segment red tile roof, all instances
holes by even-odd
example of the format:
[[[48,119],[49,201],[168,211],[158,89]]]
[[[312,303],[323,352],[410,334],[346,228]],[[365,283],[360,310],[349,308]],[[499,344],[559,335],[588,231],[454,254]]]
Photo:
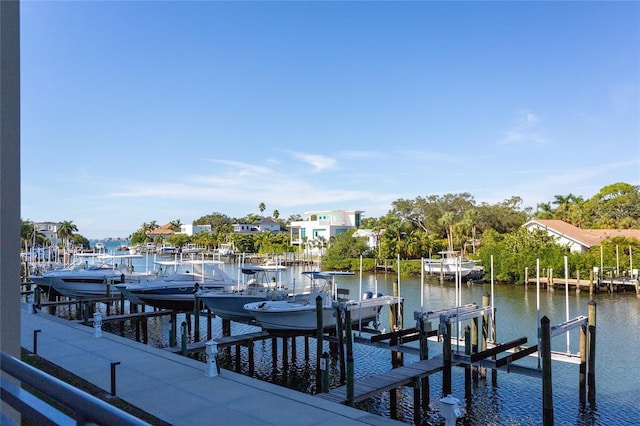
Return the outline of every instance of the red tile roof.
[[[600,245],[603,240],[607,238],[612,238],[620,236],[630,238],[634,238],[640,240],[640,229],[582,229],[561,220],[544,220],[536,219],[527,223],[536,223],[553,231],[558,234],[563,235],[580,243],[588,247],[596,246]]]

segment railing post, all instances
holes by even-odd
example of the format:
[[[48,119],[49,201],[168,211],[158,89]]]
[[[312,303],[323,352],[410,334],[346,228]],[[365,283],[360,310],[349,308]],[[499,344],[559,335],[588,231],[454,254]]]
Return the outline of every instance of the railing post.
[[[121,364],[119,363],[121,362],[111,362],[111,396],[116,396],[116,366]]]
[[[37,335],[43,330],[39,329],[37,329],[33,331],[33,354],[36,355],[37,355]]]
[[[181,324],[181,353],[183,356],[186,355],[187,349],[187,324],[184,320]]]

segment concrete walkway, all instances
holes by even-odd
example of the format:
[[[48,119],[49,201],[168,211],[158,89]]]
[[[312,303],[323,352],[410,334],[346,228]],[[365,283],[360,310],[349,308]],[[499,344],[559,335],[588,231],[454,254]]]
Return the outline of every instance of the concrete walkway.
[[[204,363],[108,333],[103,333],[103,337],[95,337],[94,329],[43,313],[30,314],[23,308],[21,316],[21,346],[33,352],[34,330],[41,330],[37,335],[37,354],[51,362],[98,386],[107,392],[111,391],[111,362],[121,362],[117,365],[116,395],[121,399],[173,425],[215,424],[260,425],[386,425],[402,423],[389,419],[225,370],[216,377],[206,377]]]

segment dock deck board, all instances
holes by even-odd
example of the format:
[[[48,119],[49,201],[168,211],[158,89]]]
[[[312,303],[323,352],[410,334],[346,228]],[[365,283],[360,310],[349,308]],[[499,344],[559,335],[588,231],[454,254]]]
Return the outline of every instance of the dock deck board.
[[[436,357],[431,359],[421,361],[393,369],[386,373],[365,378],[355,381],[354,386],[354,402],[358,402],[388,390],[407,385],[420,378],[442,371],[444,367],[444,363],[442,357]],[[330,390],[328,393],[322,393],[315,396],[335,402],[343,403],[347,401],[347,385]]]

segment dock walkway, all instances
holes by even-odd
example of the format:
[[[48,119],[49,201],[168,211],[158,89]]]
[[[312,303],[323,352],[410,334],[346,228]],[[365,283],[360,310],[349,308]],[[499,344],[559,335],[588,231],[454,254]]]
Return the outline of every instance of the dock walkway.
[[[386,373],[368,377],[354,382],[354,402],[358,402],[378,394],[381,392],[408,385],[420,378],[442,371],[444,367],[442,356],[417,362],[390,370]],[[339,403],[344,403],[347,399],[347,385],[330,390],[328,393],[323,393],[316,395],[319,398]]]
[[[204,363],[105,332],[102,337],[95,337],[94,329],[41,312],[32,314],[23,309],[21,315],[21,346],[32,352],[34,348],[34,335],[37,335],[37,351],[38,355],[109,392],[111,388],[111,363],[120,362],[116,369],[117,397],[173,425],[215,424],[269,425],[373,425],[402,424],[396,421],[252,378],[223,369],[218,377],[206,377]]]

